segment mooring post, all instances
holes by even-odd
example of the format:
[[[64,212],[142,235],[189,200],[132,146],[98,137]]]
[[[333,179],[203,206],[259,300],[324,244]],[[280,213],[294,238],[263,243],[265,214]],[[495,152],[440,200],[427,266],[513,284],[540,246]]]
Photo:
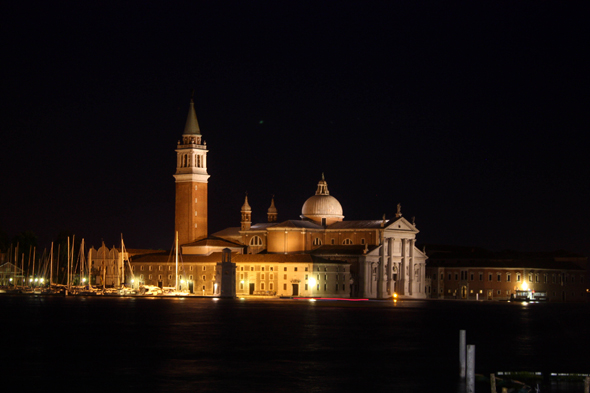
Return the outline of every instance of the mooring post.
[[[460,376],[461,378],[465,378],[466,374],[466,330],[460,330],[459,354],[460,368]]]
[[[491,393],[497,393],[496,388],[496,382],[495,375],[496,374],[492,373],[490,375]]]
[[[467,381],[466,385],[467,389],[467,393],[474,393],[475,391],[474,387],[475,385],[475,345],[467,345]]]
[[[584,388],[584,392],[586,393],[590,393],[590,376],[587,376],[585,379]]]

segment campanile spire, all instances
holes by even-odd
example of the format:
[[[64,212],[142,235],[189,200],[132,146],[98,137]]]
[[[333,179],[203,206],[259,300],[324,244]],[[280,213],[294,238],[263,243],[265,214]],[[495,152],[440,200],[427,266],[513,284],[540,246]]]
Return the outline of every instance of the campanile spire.
[[[208,236],[207,210],[208,196],[207,149],[206,143],[202,138],[196,115],[193,99],[191,97],[187,119],[182,137],[177,146],[177,167],[174,176],[176,184],[175,229],[179,233],[179,244],[185,244]]]

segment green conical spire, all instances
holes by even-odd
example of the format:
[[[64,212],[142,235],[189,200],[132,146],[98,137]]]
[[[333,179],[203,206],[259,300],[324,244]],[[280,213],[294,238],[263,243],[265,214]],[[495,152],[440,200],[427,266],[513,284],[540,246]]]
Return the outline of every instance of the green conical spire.
[[[201,135],[194,107],[194,102],[192,98],[191,98],[189,110],[185,127],[183,135]]]

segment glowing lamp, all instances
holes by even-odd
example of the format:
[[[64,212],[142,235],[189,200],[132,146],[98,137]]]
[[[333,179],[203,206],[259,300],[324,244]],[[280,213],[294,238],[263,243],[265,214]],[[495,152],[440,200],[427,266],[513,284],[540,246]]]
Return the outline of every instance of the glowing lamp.
[[[521,286],[522,290],[524,290],[524,291],[528,290],[528,285],[527,283],[523,281],[522,285]]]
[[[312,278],[309,279],[309,283],[311,287],[314,287],[316,284],[316,279],[312,277]]]
[[[393,295],[393,299],[397,299],[398,298],[398,294],[394,292]]]

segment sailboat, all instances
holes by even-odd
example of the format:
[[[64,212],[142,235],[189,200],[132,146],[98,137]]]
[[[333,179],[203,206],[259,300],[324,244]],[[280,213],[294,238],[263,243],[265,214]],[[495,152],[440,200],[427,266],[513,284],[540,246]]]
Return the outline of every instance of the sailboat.
[[[182,289],[181,284],[179,280],[180,276],[179,275],[179,258],[178,235],[178,231],[176,231],[175,236],[175,248],[174,246],[175,252],[175,287],[165,287],[163,294],[167,296],[185,296],[189,295],[189,291],[186,289]]]

